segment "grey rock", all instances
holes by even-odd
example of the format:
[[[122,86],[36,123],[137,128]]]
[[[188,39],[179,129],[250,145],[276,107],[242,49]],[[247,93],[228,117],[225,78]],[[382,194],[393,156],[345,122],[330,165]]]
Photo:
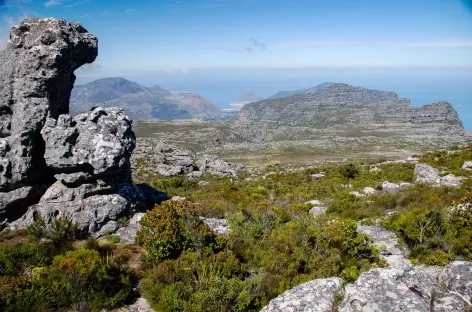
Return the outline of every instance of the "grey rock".
[[[433,302],[433,307],[432,312],[445,312],[466,311],[466,303],[458,296],[451,294],[440,294],[435,298]]]
[[[125,244],[133,244],[135,241],[136,235],[139,230],[140,226],[140,222],[143,217],[144,217],[145,213],[136,213],[128,222],[127,226],[120,228],[115,232],[115,236],[119,237],[120,239],[120,243]]]
[[[226,219],[208,218],[203,218],[203,223],[207,225],[215,234],[220,235],[227,235],[229,232],[229,225],[227,220]]]
[[[118,108],[96,108],[72,118],[69,114],[69,100],[75,77],[73,72],[83,64],[93,62],[98,53],[97,39],[78,24],[50,18],[46,19],[25,19],[18,27],[13,27],[7,49],[0,53],[0,151],[0,223],[2,227],[8,223],[13,228],[27,227],[39,215],[49,223],[55,218],[65,218],[77,223],[80,231],[84,233],[94,233],[105,227],[103,231],[113,230],[119,217],[131,215],[140,210],[145,210],[167,197],[145,185],[138,186],[132,183],[130,158],[135,146],[136,139],[131,127],[131,120]]]
[[[215,156],[211,155],[203,155],[197,159],[196,164],[200,172],[208,173],[219,176],[233,177],[236,178],[237,174],[236,170],[228,163],[222,160]]]
[[[309,210],[309,213],[313,215],[315,217],[322,215],[324,215],[326,213],[327,207],[323,206],[315,206]]]
[[[395,233],[387,230],[379,226],[364,226],[359,224],[357,228],[358,232],[365,234],[371,238],[374,242],[374,246],[376,246],[380,251],[381,257],[385,259],[390,266],[395,267],[399,266],[402,267],[408,267],[412,265],[410,261],[406,257],[409,251],[405,248],[400,248],[400,243]]]
[[[352,195],[353,195],[357,197],[364,197],[365,195],[357,191],[352,191],[348,193]]]
[[[19,25],[12,28],[9,42],[6,49],[0,53],[0,192],[7,193],[23,187],[51,184],[54,180],[45,163],[43,156],[43,142],[40,132],[47,118],[56,118],[61,114],[68,112],[69,97],[75,78],[73,72],[83,64],[92,62],[97,56],[97,39],[89,33],[79,24],[51,18],[41,19],[26,19]],[[4,218],[18,215],[15,209],[24,210],[24,205],[34,203],[41,195],[19,190],[11,195],[1,195],[5,201],[10,197],[17,205],[2,205],[3,214],[0,218],[1,223],[5,222]],[[20,192],[26,196],[23,201],[19,196]]]
[[[417,164],[415,167],[415,171],[416,183],[421,183],[433,185],[440,185],[441,179],[440,175],[438,170],[428,165],[422,164]]]
[[[0,230],[9,222],[16,220],[22,216],[27,210],[29,206],[38,202],[48,185],[38,185],[34,186],[24,186],[8,192],[0,192]]]
[[[332,312],[334,308],[334,304],[337,297],[344,295],[343,282],[340,278],[320,279],[308,282],[300,285],[292,289],[287,291],[278,297],[270,301],[268,305],[261,310],[261,312]]]
[[[346,294],[338,309],[339,312],[380,312],[405,311],[430,312],[431,297],[434,291],[441,291],[436,281],[436,277],[420,267],[413,266],[409,267],[396,267],[385,269],[373,269],[362,274],[356,282],[347,286],[345,290]]]
[[[464,261],[456,261],[447,265],[441,273],[439,279],[440,283],[445,286],[447,290],[451,293],[458,295],[465,301],[470,305],[472,301],[472,263]]]
[[[443,186],[453,188],[460,188],[462,185],[463,184],[462,179],[461,177],[458,177],[452,174],[451,174],[441,177],[440,181],[440,185]]]
[[[312,181],[316,181],[324,178],[325,176],[325,174],[321,173],[317,173],[319,174],[312,174],[311,177]]]
[[[400,184],[400,188],[402,189],[406,189],[411,187],[412,185],[411,183],[407,183],[403,182],[401,183]]]
[[[372,195],[377,193],[377,190],[371,187],[365,187],[363,190],[363,194],[368,195]]]
[[[107,223],[96,233],[93,236],[96,238],[104,236],[108,234],[111,234],[115,232],[119,227],[119,225],[117,221],[113,221],[113,220]]]
[[[470,170],[468,171],[472,170],[472,161],[465,161],[462,167],[463,170]]]
[[[382,183],[382,190],[387,193],[397,193],[401,191],[401,189],[400,185],[386,181]]]
[[[321,206],[324,204],[319,200],[311,200],[305,203],[308,204],[309,204],[313,206]]]
[[[140,297],[140,298],[137,299],[136,302],[131,305],[124,308],[124,310],[119,310],[116,312],[122,312],[120,311],[127,312],[154,312],[149,303],[145,298]]]
[[[131,127],[131,121],[120,108],[110,108],[104,109],[99,107],[79,115],[74,118],[68,115],[61,115],[56,119],[48,118],[41,132],[43,138],[45,142],[45,152],[44,156],[47,166],[63,176],[55,176],[67,183],[73,183],[85,179],[95,178],[105,175],[127,175],[126,179],[130,180],[130,158],[135,145],[135,137]]]
[[[187,202],[188,201],[185,197],[177,196],[172,196],[174,197],[170,198],[170,201]]]
[[[422,183],[434,186],[444,186],[453,188],[457,188],[461,187],[462,183],[462,178],[455,176],[451,174],[441,177],[437,169],[425,164],[416,164],[415,171],[416,183]]]
[[[213,155],[201,154],[196,154],[186,149],[177,147],[167,142],[148,138],[144,139],[138,139],[136,150],[131,160],[133,169],[137,171],[148,172],[154,172],[162,176],[169,177],[184,174],[190,179],[200,179],[206,173],[219,176],[223,176],[237,178],[237,170],[242,167],[224,161]]]

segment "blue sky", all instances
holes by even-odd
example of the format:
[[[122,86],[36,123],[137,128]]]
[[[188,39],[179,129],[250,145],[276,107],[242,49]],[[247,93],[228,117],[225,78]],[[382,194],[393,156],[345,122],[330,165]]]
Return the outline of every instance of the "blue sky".
[[[92,74],[97,71],[110,74],[162,71],[167,72],[184,72],[197,68],[324,67],[472,67],[472,0],[403,0],[389,1],[367,0],[130,0],[0,0],[0,39],[4,42],[10,27],[26,16],[52,16],[80,22],[99,38],[99,59],[86,72]]]
[[[222,109],[246,92],[254,92],[262,96],[269,96],[277,91],[307,88],[326,81],[343,82],[370,88],[393,91],[412,100],[412,105],[417,106],[443,100],[451,102],[459,112],[468,129],[472,131],[472,0],[199,0],[0,0],[0,49],[5,48],[10,28],[26,16],[48,17],[52,16],[80,22],[99,38],[99,56],[94,64],[77,70],[78,84],[108,76],[121,76],[149,86],[157,84],[172,91],[197,91]]]

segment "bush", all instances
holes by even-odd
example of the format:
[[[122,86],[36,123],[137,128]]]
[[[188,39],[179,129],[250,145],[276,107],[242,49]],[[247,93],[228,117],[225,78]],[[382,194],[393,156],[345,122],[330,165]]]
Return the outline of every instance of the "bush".
[[[34,222],[28,227],[28,231],[31,237],[36,240],[45,239],[50,240],[56,247],[60,247],[64,249],[70,249],[70,244],[74,239],[78,237],[77,225],[70,220],[64,219],[53,219],[50,225],[46,225],[44,219],[40,217],[35,217]]]
[[[352,163],[343,166],[339,168],[339,171],[340,173],[344,178],[352,180],[356,178],[359,174],[360,173],[358,168],[353,164]]]
[[[136,283],[136,278],[131,270],[126,267],[116,265],[112,262],[103,262],[97,250],[79,249],[77,250],[68,252],[63,256],[59,256],[55,257],[52,269],[60,272],[68,285],[71,285],[73,297],[75,303],[86,303],[95,310],[108,309],[119,307],[135,295],[133,289]]]
[[[231,251],[226,251],[215,254],[207,253],[185,253],[179,258],[175,260],[165,260],[152,269],[144,279],[141,285],[142,292],[156,311],[254,311],[254,299],[246,294],[253,293],[253,286],[250,281],[243,280],[243,267]]]
[[[216,247],[216,241],[215,236],[211,230],[207,227],[199,217],[197,213],[198,207],[190,203],[183,201],[166,201],[152,210],[146,213],[140,222],[141,227],[137,234],[136,239],[137,243],[146,247],[147,254],[146,259],[148,263],[157,263],[165,259],[176,258],[184,251],[189,250],[198,250],[208,246]]]

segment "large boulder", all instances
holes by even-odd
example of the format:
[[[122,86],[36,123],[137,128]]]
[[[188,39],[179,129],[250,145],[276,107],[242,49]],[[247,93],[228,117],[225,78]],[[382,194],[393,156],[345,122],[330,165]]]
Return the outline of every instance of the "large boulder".
[[[73,183],[83,180],[95,179],[104,176],[118,176],[127,181],[131,180],[130,163],[130,158],[135,145],[136,139],[131,127],[131,121],[120,108],[102,108],[98,107],[89,112],[83,113],[73,118],[68,114],[61,115],[56,119],[48,118],[41,132],[45,143],[45,151],[44,158],[48,167],[54,172],[56,178],[66,183]]]
[[[25,211],[30,204],[37,202],[48,185],[54,182],[43,156],[45,147],[41,135],[41,131],[47,118],[56,118],[69,110],[69,98],[75,79],[73,72],[83,64],[93,62],[98,53],[97,38],[88,32],[79,24],[50,18],[46,19],[26,19],[19,25],[12,28],[9,42],[5,50],[0,53],[0,223],[15,219]]]
[[[41,130],[47,118],[57,119],[60,114],[68,113],[70,95],[75,79],[73,72],[83,64],[93,62],[98,54],[97,38],[88,32],[79,24],[56,19],[25,19],[20,25],[13,27],[7,47],[4,51],[0,52],[0,135],[1,139],[0,146],[1,161],[0,176],[0,190],[5,191],[12,190],[22,186],[43,180],[46,167],[44,159],[44,144],[41,137]]]
[[[300,285],[292,289],[287,291],[278,297],[270,301],[268,305],[261,310],[261,312],[330,312],[334,311],[336,298],[344,294],[343,281],[339,278],[332,278],[314,280]]]
[[[26,19],[18,27],[13,27],[7,49],[0,53],[0,229],[8,224],[13,228],[26,227],[39,215],[49,223],[55,218],[67,218],[78,224],[79,231],[90,233],[97,232],[104,226],[117,221],[120,217],[129,216],[140,210],[146,210],[166,198],[165,194],[156,191],[146,185],[138,186],[132,183],[130,158],[137,142],[131,127],[133,122],[118,108],[94,108],[73,118],[69,114],[69,99],[75,79],[73,72],[83,64],[93,62],[98,53],[97,38],[90,34],[79,24],[51,18],[43,19]]]

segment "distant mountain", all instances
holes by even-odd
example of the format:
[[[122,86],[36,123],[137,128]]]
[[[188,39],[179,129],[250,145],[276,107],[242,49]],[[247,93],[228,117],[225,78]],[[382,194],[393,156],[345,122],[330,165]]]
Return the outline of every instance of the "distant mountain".
[[[212,103],[196,93],[191,93],[188,92],[184,93],[180,93],[167,95],[165,98],[176,103],[183,109],[187,111],[194,117],[212,117],[220,115],[224,113],[219,109]]]
[[[75,86],[71,95],[70,112],[73,115],[86,111],[95,106],[110,107],[115,106],[122,107],[129,116],[134,119],[159,119],[166,120],[211,117],[223,114],[223,112],[201,96],[193,93],[174,94],[156,85],[149,88],[140,85],[136,83],[120,77],[110,77],[101,79],[82,85]]]
[[[324,87],[313,93],[295,93],[289,96],[256,102],[245,105],[234,120],[234,126],[238,133],[252,140],[260,138],[266,140],[283,137],[294,139],[317,137],[320,133],[313,130],[326,131],[333,136],[337,133],[350,137],[375,136],[386,137],[397,136],[404,139],[419,140],[427,140],[431,138],[439,138],[456,142],[465,135],[465,130],[456,110],[448,102],[439,102],[419,107],[412,107],[409,100],[400,98],[393,92],[373,90],[339,83]]]
[[[230,104],[231,108],[231,110],[240,110],[244,105],[255,102],[260,101],[265,99],[261,97],[260,97],[253,93],[248,93],[237,99],[237,100]]]
[[[337,83],[329,82],[325,82],[323,83],[318,85],[314,87],[306,89],[293,91],[281,91],[275,94],[268,98],[269,99],[274,99],[281,98],[289,96],[296,94],[307,93],[315,93],[315,92],[324,88],[329,87]]]

